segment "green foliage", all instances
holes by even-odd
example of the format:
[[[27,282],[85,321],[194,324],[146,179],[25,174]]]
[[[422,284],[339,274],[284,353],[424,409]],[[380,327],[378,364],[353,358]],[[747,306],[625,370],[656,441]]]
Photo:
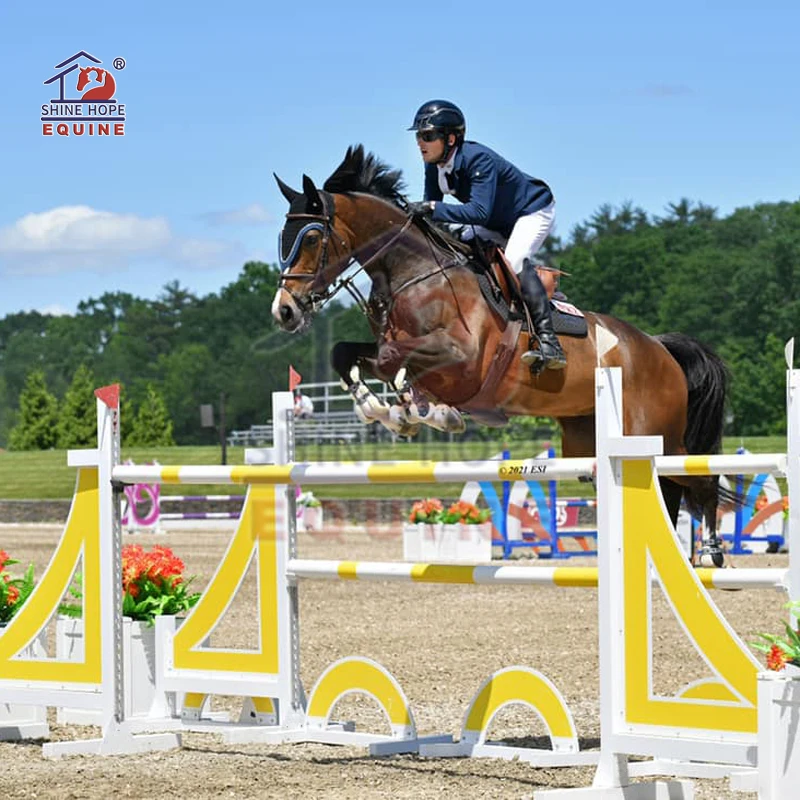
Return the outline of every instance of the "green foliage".
[[[317,316],[310,330],[294,337],[278,330],[271,317],[271,305],[278,283],[278,268],[261,262],[247,262],[235,280],[203,298],[173,281],[152,301],[121,293],[107,293],[81,303],[74,317],[54,317],[30,311],[0,318],[0,446],[53,447],[56,435],[41,418],[52,419],[50,402],[30,417],[31,401],[22,402],[23,389],[32,369],[39,371],[51,393],[73,405],[70,386],[82,366],[91,371],[98,386],[120,381],[124,388],[122,411],[123,441],[147,442],[132,411],[149,403],[148,386],[155,387],[166,405],[174,439],[182,444],[212,444],[217,432],[200,428],[198,406],[217,402],[224,391],[228,431],[270,421],[272,391],[285,390],[290,363],[310,382],[334,379],[328,356],[335,341],[372,339],[368,324],[357,308],[333,299]],[[543,251],[573,274],[562,279],[562,289],[581,307],[618,316],[653,334],[673,330],[688,333],[711,345],[727,360],[732,376],[730,436],[781,433],[784,417],[782,346],[796,331],[800,312],[800,202],[758,203],[721,218],[711,207],[682,198],[668,205],[661,217],[652,217],[630,202],[617,208],[604,204],[564,242],[552,236]],[[530,442],[544,436],[540,422],[516,419],[501,435],[482,427],[472,439]]]
[[[146,395],[139,408],[132,429],[124,445],[134,447],[165,446],[175,445],[172,435],[173,425],[164,401],[154,385],[149,384],[146,391]]]
[[[33,564],[29,565],[22,578],[12,578],[10,573],[5,567],[19,563],[17,559],[11,559],[5,551],[0,550],[0,623],[5,623],[12,619],[24,604],[32,592],[35,585]]]
[[[176,578],[166,579],[160,583],[144,578],[139,581],[139,594],[135,599],[130,592],[123,593],[122,615],[137,621],[143,621],[153,626],[155,616],[166,615],[174,615],[192,608],[200,598],[200,593],[190,593],[188,589],[192,579],[180,581]]]
[[[768,654],[767,665],[769,669],[780,670],[787,663],[800,667],[800,634],[796,628],[797,622],[800,618],[800,602],[795,601],[785,604],[795,620],[791,623],[784,621],[783,625],[785,636],[766,633],[759,633],[758,635],[761,641],[751,642],[751,646],[758,651]]]
[[[58,404],[56,398],[48,391],[43,370],[35,370],[28,375],[20,398],[20,410],[18,422],[10,434],[9,446],[11,450],[43,450],[55,447],[58,440]]]
[[[557,262],[573,273],[562,280],[562,289],[581,307],[619,316],[653,334],[669,331],[685,332],[712,346],[726,359],[732,378],[728,434],[745,435],[776,434],[784,430],[785,418],[783,345],[797,333],[800,306],[800,202],[767,204],[738,209],[724,220],[717,217],[715,209],[684,199],[669,205],[665,217],[651,219],[638,208],[602,206],[586,225],[575,227],[571,241],[555,255]]]
[[[72,382],[65,395],[61,408],[58,432],[58,447],[66,449],[73,448],[90,447],[96,443],[97,427],[96,401],[93,392],[95,388],[94,377],[88,366],[82,364],[75,373]]]

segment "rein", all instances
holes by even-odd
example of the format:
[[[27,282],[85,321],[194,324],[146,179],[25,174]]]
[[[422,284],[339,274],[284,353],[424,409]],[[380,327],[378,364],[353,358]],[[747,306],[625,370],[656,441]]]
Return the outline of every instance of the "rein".
[[[398,231],[364,261],[360,262],[351,254],[346,263],[338,272],[339,277],[328,285],[325,276],[329,267],[328,256],[328,246],[332,239],[336,242],[336,256],[347,247],[347,243],[335,230],[333,225],[334,213],[329,208],[329,197],[322,193],[323,214],[303,213],[290,213],[285,216],[287,221],[306,220],[307,224],[298,232],[289,254],[285,259],[281,258],[282,271],[278,281],[304,314],[316,312],[343,289],[347,290],[367,318],[371,317],[368,301],[354,283],[356,277],[378,259],[408,231],[414,222],[414,217],[409,217]],[[450,259],[440,262],[434,250],[436,245],[442,246],[441,240],[433,235],[433,231],[423,229],[422,233],[431,248],[436,268],[408,279],[389,292],[389,304],[400,294],[415,285],[438,275],[443,275],[450,285],[457,305],[458,299],[446,270],[465,265],[467,257],[452,247],[447,247],[451,255]],[[303,236],[310,230],[320,230],[323,236],[321,255],[316,269],[310,273],[291,274],[288,270],[295,259]],[[304,297],[299,296],[285,284],[291,280],[312,281],[311,291]],[[355,263],[359,263],[359,268],[346,277],[340,277]]]

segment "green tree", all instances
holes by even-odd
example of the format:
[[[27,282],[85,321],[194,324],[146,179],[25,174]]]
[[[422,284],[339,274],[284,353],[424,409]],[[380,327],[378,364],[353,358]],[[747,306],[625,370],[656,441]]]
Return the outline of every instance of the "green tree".
[[[10,450],[43,450],[55,447],[58,439],[58,403],[55,397],[48,391],[43,371],[35,370],[28,375],[20,397],[19,421],[10,434],[9,446]]]
[[[91,446],[95,444],[97,427],[96,402],[93,391],[95,387],[93,372],[87,366],[82,364],[75,373],[63,400],[59,422],[58,437],[58,446],[65,449]]]
[[[172,435],[173,425],[163,399],[153,384],[148,384],[145,397],[139,407],[132,429],[125,442],[125,446],[137,447],[154,446],[174,446],[175,442]]]

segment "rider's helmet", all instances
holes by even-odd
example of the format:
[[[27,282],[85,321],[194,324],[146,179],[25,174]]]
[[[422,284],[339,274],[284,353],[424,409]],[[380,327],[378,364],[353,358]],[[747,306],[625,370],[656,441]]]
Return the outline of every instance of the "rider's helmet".
[[[464,138],[466,125],[464,116],[460,109],[452,102],[445,100],[431,100],[422,105],[416,113],[412,125],[408,130],[421,132],[435,130],[447,134],[452,133],[456,135],[458,142]]]
[[[431,100],[422,105],[416,113],[412,126],[407,130],[414,130],[418,135],[428,132],[434,132],[441,135],[445,143],[445,149],[441,161],[446,162],[450,156],[452,150],[463,142],[466,126],[464,115],[456,105],[446,100]],[[452,148],[448,142],[448,135],[451,133],[455,135],[455,143]]]

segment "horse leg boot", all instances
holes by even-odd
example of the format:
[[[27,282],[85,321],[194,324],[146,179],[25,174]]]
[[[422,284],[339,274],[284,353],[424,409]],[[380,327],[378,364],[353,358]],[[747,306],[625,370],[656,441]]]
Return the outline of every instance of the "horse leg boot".
[[[559,341],[554,332],[549,299],[533,265],[526,262],[520,275],[520,283],[523,298],[526,304],[535,330],[531,332],[531,340],[528,350],[522,354],[521,359],[523,363],[534,368],[564,369],[567,362]],[[539,340],[539,350],[532,349],[535,338]]]

